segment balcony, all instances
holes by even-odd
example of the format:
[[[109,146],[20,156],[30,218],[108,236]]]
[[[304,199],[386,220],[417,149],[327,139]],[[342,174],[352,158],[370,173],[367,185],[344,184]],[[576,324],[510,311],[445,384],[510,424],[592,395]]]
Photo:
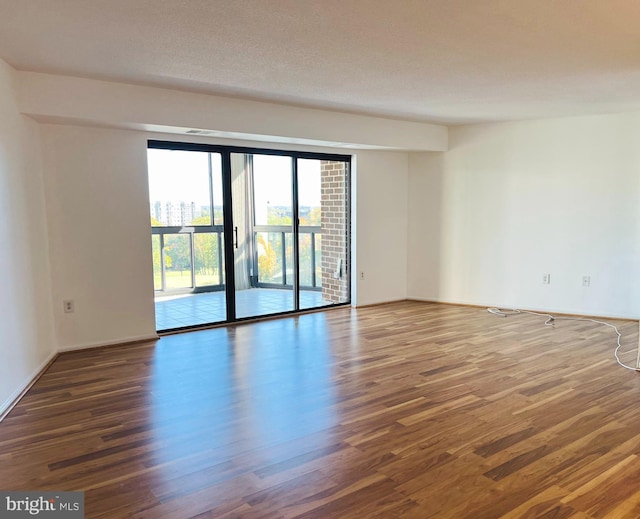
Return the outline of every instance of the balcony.
[[[175,228],[157,227],[152,230],[156,316],[156,324],[158,331],[221,322],[227,320],[224,276],[223,229],[212,232],[194,227]],[[236,261],[248,263],[246,280],[236,280],[236,314],[238,318],[275,314],[294,310],[293,286],[294,276],[293,245],[290,226],[256,226],[249,245],[245,243],[245,250],[236,255]],[[320,226],[300,226],[299,252],[300,256],[300,309],[307,309],[334,304],[322,298],[322,235]]]
[[[156,325],[158,330],[165,330],[221,322],[226,319],[226,308],[225,293],[221,291],[203,293],[156,296]],[[280,289],[259,288],[241,291],[236,293],[236,302],[237,314],[243,316],[276,314],[291,309],[292,292]],[[333,303],[323,301],[321,291],[300,290],[300,302],[301,308],[309,309],[328,305]]]

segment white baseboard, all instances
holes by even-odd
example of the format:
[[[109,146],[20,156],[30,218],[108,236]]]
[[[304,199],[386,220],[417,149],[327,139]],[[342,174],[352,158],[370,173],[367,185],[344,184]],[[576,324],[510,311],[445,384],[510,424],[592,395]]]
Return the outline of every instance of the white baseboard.
[[[573,315],[578,316],[592,318],[604,318],[630,320],[640,320],[640,316],[629,314],[618,314],[614,313],[600,314],[596,314],[586,313],[582,310],[578,310],[554,308],[532,308],[525,306],[515,306],[521,310],[525,310],[542,313],[559,314]],[[425,298],[412,296],[408,296],[407,300],[436,303],[488,308],[493,307],[510,309],[515,307],[512,305],[508,305],[492,303],[475,302],[434,298]]]
[[[7,413],[17,402],[19,398],[37,379],[42,372],[53,359],[58,355],[58,351],[54,351],[47,356],[47,357],[31,374],[5,401],[0,404],[0,421],[3,420]]]
[[[148,335],[134,336],[108,341],[104,341],[60,347],[58,351],[60,353],[94,348],[103,347],[114,346],[132,343],[156,340],[160,338],[157,334],[150,334]]]
[[[408,299],[403,297],[404,298],[399,298],[390,300],[386,300],[374,302],[360,303],[352,303],[351,306],[353,308],[364,308],[373,306],[377,306],[387,304],[405,301]]]

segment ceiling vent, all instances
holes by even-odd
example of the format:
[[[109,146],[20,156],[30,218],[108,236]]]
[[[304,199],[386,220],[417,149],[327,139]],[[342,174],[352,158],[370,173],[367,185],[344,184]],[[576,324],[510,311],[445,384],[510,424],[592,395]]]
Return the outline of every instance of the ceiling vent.
[[[214,135],[217,133],[216,131],[206,130],[191,129],[186,131],[186,134],[199,135]]]

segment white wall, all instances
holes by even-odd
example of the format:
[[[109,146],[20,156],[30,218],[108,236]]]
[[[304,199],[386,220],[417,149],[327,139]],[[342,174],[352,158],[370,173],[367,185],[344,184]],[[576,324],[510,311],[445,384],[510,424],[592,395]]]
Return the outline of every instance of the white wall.
[[[640,314],[640,160],[640,115],[626,114],[459,127],[450,129],[450,150],[444,153],[412,154],[410,162],[410,230],[408,296],[417,298],[484,305],[498,305],[595,315],[637,318]],[[583,275],[591,276],[591,287],[582,288]],[[551,273],[551,284],[543,285],[541,281],[544,273]]]
[[[4,410],[55,353],[56,347],[51,310],[47,233],[46,229],[39,132],[37,124],[20,114],[16,105],[13,70],[0,59],[0,236],[3,244],[0,248],[0,271],[2,275],[2,286],[0,290],[0,307],[3,313],[0,322],[0,413]]]
[[[410,153],[409,158],[408,205],[408,228],[407,263],[408,297],[436,300],[439,296],[440,278],[441,274],[440,261],[443,209],[443,167],[444,153]]]
[[[407,298],[407,263],[406,258],[407,242],[408,194],[408,157],[406,153],[391,153],[367,152],[358,154],[357,160],[356,197],[356,243],[355,288],[357,295],[357,306],[403,299]],[[360,277],[364,272],[364,280]]]
[[[325,145],[329,142],[389,149],[442,151],[447,148],[448,129],[444,126],[419,122],[405,121],[284,105],[134,85],[30,72],[19,72],[21,112],[48,121],[73,123],[83,122],[89,124],[168,132],[172,129],[183,134],[189,128],[212,130],[233,138],[316,145]]]
[[[49,230],[51,245],[52,291],[60,349],[68,349],[144,339],[155,336],[152,269],[145,134],[138,132],[67,126],[46,125],[42,127]],[[68,315],[63,312],[62,301],[67,299],[75,301],[75,312]]]
[[[178,140],[176,136],[115,129],[107,129],[49,124],[42,127],[51,254],[53,297],[60,349],[66,349],[127,341],[153,336],[155,331],[146,154],[147,139]],[[408,161],[406,152],[358,151],[354,183],[358,200],[357,226],[354,241],[359,251],[357,271],[365,270],[365,280],[359,282],[352,303],[363,304],[406,298],[406,234]],[[255,146],[248,142],[182,137],[182,140]],[[73,314],[62,313],[62,301],[66,299],[74,299],[76,308]],[[289,145],[268,145],[280,149],[312,149]],[[314,148],[315,151],[335,152],[335,149]]]

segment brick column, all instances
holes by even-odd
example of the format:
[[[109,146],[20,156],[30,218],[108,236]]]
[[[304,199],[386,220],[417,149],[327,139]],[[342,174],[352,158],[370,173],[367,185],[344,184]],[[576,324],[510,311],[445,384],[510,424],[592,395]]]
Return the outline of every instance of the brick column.
[[[335,303],[346,302],[348,298],[349,265],[347,255],[347,239],[349,224],[347,217],[347,193],[346,163],[334,161],[321,161],[321,208],[322,252],[322,292],[323,300]],[[341,272],[340,277],[336,279],[334,275],[337,269],[339,260],[341,265]]]

